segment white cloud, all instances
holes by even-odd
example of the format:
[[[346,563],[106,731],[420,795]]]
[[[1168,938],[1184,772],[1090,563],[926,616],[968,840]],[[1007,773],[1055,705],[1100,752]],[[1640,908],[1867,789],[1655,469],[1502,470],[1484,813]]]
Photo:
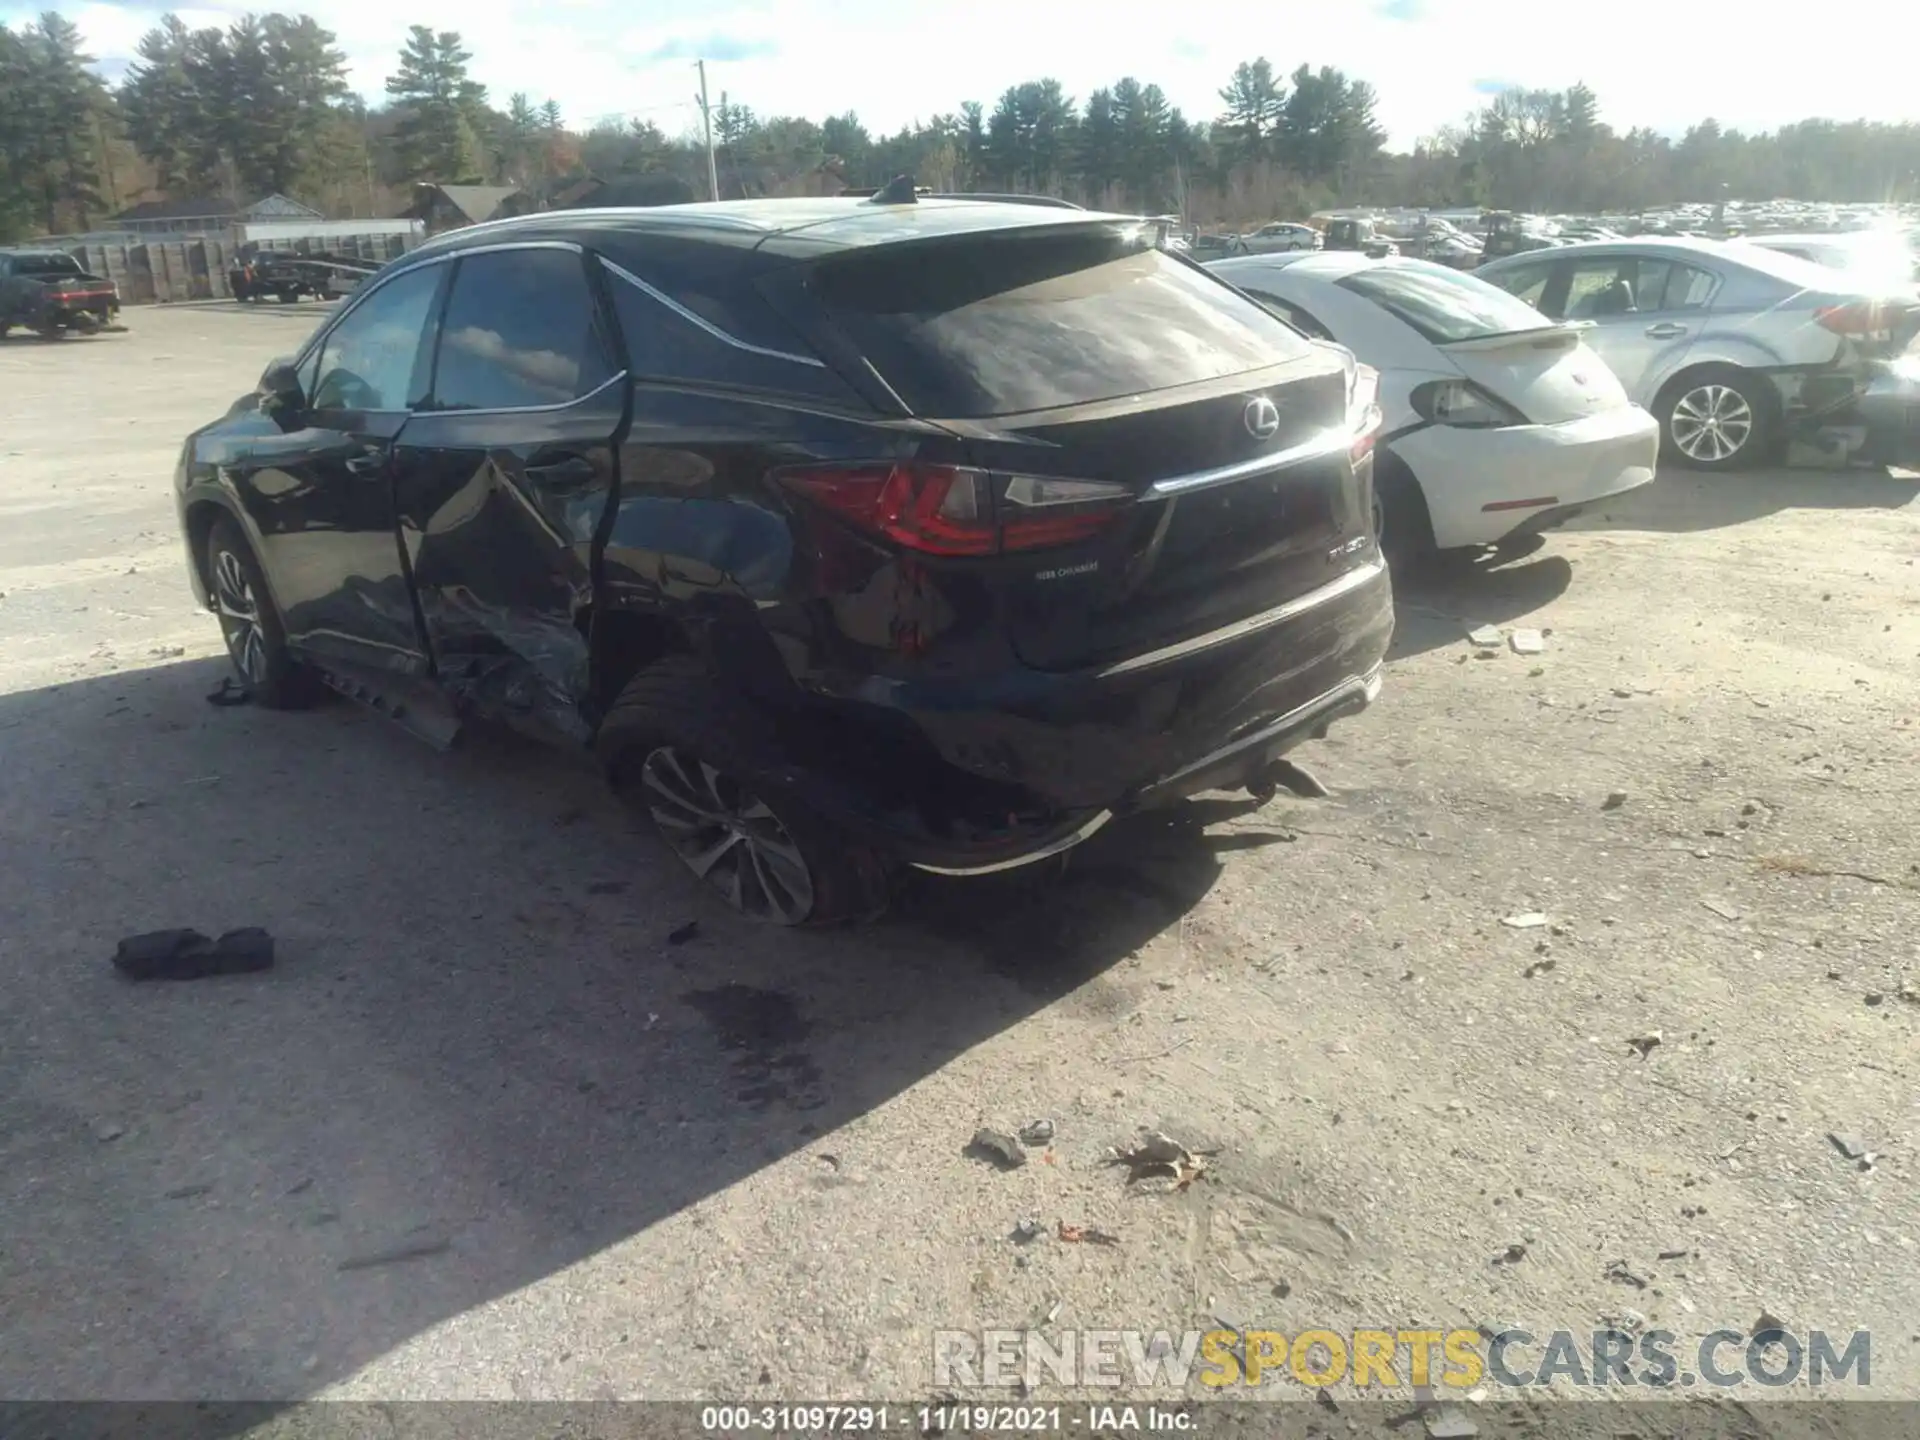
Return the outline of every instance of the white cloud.
[[[1839,52],[1782,43],[1779,27],[1701,0],[1623,0],[1558,10],[1534,0],[1384,0],[1277,7],[1269,0],[1216,0],[1208,6],[1116,6],[1109,0],[919,0],[913,5],[852,0],[662,0],[637,10],[605,0],[417,0],[377,7],[362,0],[316,0],[305,8],[340,35],[358,89],[377,99],[410,22],[461,31],[474,55],[472,71],[500,100],[515,90],[558,101],[574,125],[609,113],[646,113],[671,132],[692,124],[695,77],[689,60],[650,58],[708,49],[710,88],[763,114],[856,111],[875,130],[891,130],[1041,75],[1058,77],[1076,99],[1126,74],[1157,83],[1193,118],[1211,118],[1234,63],[1264,54],[1285,72],[1302,63],[1335,65],[1374,84],[1393,144],[1402,147],[1479,104],[1476,83],[1492,79],[1559,88],[1583,80],[1597,92],[1609,123],[1677,131],[1707,115],[1748,130],[1809,117],[1914,119],[1910,39],[1915,25],[1906,0],[1864,0],[1850,8]],[[101,57],[127,56],[158,10],[97,4],[65,7]],[[256,7],[234,1],[181,13],[196,25]]]

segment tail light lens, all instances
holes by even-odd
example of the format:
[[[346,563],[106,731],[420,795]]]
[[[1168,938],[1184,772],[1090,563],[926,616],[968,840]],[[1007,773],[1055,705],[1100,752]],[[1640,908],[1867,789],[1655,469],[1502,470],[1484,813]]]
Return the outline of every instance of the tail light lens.
[[[1528,423],[1521,413],[1486,390],[1466,380],[1440,380],[1423,384],[1415,389],[1410,398],[1413,407],[1422,418],[1436,424],[1458,428],[1495,428],[1522,425]]]
[[[950,556],[982,556],[1065,545],[1088,538],[1105,528],[1133,496],[1126,486],[1104,482],[1019,475],[1001,476],[972,468],[908,463],[786,469],[778,477],[784,484],[860,528],[920,553]]]
[[[1835,334],[1851,338],[1890,340],[1896,307],[1874,301],[1857,301],[1845,304],[1820,308],[1815,311],[1815,323]]]
[[[1378,402],[1379,372],[1370,365],[1356,363],[1348,372],[1346,424],[1351,441],[1350,457],[1357,461],[1370,454],[1376,444],[1383,421],[1383,412]]]

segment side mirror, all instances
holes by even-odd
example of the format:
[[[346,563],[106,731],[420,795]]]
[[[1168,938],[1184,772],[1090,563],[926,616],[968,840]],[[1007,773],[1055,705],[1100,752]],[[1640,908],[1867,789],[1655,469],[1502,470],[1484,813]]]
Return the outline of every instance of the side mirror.
[[[283,357],[270,362],[263,372],[257,389],[266,408],[290,412],[299,410],[306,404],[297,370],[292,359]]]

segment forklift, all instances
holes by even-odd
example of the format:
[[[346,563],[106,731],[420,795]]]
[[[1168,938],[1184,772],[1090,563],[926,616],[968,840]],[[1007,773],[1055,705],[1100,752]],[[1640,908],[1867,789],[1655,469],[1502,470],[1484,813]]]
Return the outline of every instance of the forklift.
[[[1392,241],[1378,234],[1371,219],[1362,217],[1338,217],[1329,220],[1326,226],[1323,249],[1327,251],[1361,251],[1370,258],[1378,259],[1399,253],[1398,246]]]
[[[1489,210],[1482,213],[1483,244],[1482,261],[1488,261],[1512,255],[1550,247],[1552,243],[1543,237],[1524,231],[1514,213],[1506,210]]]

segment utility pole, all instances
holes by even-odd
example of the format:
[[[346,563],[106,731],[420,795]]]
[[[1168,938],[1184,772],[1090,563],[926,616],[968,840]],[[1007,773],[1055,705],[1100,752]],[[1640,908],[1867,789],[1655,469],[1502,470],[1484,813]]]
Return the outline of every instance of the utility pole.
[[[704,60],[696,61],[700,82],[698,102],[702,114],[704,142],[706,154],[710,200],[717,202],[719,198],[716,163]]]

